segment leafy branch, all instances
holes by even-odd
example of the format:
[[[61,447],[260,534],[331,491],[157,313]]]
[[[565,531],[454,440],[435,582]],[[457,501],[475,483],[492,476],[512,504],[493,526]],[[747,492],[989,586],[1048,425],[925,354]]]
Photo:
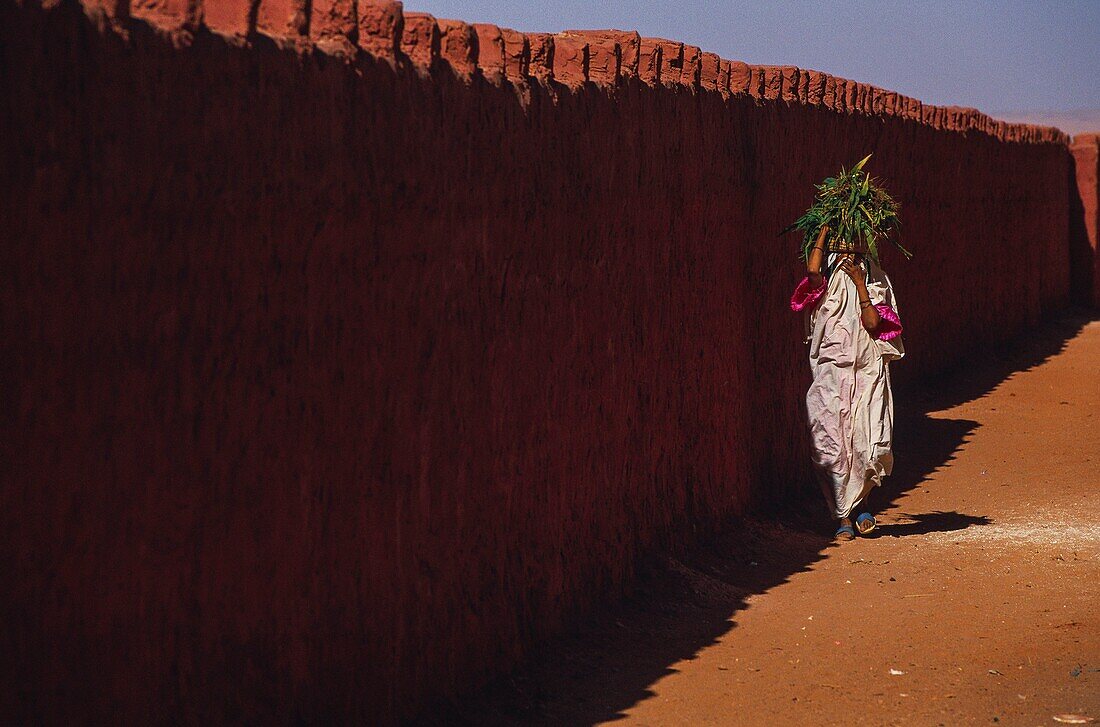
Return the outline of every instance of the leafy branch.
[[[782,235],[797,228],[803,233],[802,258],[807,259],[822,226],[828,225],[831,237],[826,249],[845,248],[867,253],[878,263],[878,242],[880,238],[892,241],[908,260],[913,256],[899,242],[901,224],[897,213],[900,205],[862,168],[872,154],[868,154],[848,171],[843,168],[838,176],[826,178],[821,184],[814,185],[817,192],[810,208],[792,224],[778,234]]]

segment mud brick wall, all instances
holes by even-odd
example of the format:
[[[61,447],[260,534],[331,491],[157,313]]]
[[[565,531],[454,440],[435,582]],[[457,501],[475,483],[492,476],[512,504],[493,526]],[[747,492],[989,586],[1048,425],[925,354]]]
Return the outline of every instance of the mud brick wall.
[[[1072,179],[1069,185],[1071,192],[1070,227],[1071,291],[1074,301],[1085,306],[1100,308],[1100,255],[1097,250],[1100,237],[1100,206],[1098,202],[1098,183],[1100,179],[1100,134],[1081,134],[1074,137],[1070,148],[1075,162]]]
[[[15,720],[386,722],[508,669],[541,639],[628,588],[640,556],[706,539],[751,505],[810,487],[802,399],[809,377],[799,318],[787,306],[800,272],[794,236],[776,237],[810,203],[813,183],[873,151],[870,169],[900,201],[912,263],[886,252],[910,351],[894,376],[914,382],[1020,332],[1069,300],[1070,179],[1081,172],[1058,129],[1008,124],[967,108],[929,106],[890,91],[794,66],[748,66],[681,43],[613,30],[536,34],[406,13],[400,4],[341,0],[61,0],[48,5],[0,0],[0,382],[0,563],[0,707]]]

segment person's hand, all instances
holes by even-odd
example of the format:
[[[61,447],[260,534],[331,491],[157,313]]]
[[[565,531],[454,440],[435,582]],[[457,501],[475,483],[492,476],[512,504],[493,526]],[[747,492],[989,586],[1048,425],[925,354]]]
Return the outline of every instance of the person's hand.
[[[847,254],[842,256],[838,267],[849,276],[856,284],[857,288],[862,289],[865,285],[865,280],[862,266],[856,263],[853,255]]]

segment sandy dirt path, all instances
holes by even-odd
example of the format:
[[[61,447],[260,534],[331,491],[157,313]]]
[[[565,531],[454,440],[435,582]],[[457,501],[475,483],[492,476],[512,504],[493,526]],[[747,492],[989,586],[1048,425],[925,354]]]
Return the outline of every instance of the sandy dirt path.
[[[897,462],[892,480],[881,489],[877,537],[839,543],[809,516],[789,516],[780,523],[753,521],[725,539],[655,566],[631,599],[542,650],[528,666],[462,703],[434,707],[422,722],[497,724],[826,725],[856,722],[871,725],[1056,725],[1077,715],[1100,723],[1100,321],[1069,317],[1050,325],[987,364],[955,374],[933,392],[898,394]]]

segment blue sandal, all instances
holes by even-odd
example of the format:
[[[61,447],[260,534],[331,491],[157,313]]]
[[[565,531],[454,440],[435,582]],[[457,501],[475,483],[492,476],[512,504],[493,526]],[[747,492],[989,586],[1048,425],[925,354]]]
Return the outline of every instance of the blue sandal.
[[[855,538],[855,532],[851,526],[844,525],[837,529],[835,535],[836,539],[851,540]]]
[[[855,525],[861,536],[862,535],[866,535],[875,529],[877,523],[874,517],[869,512],[864,512],[857,516],[855,520]]]

